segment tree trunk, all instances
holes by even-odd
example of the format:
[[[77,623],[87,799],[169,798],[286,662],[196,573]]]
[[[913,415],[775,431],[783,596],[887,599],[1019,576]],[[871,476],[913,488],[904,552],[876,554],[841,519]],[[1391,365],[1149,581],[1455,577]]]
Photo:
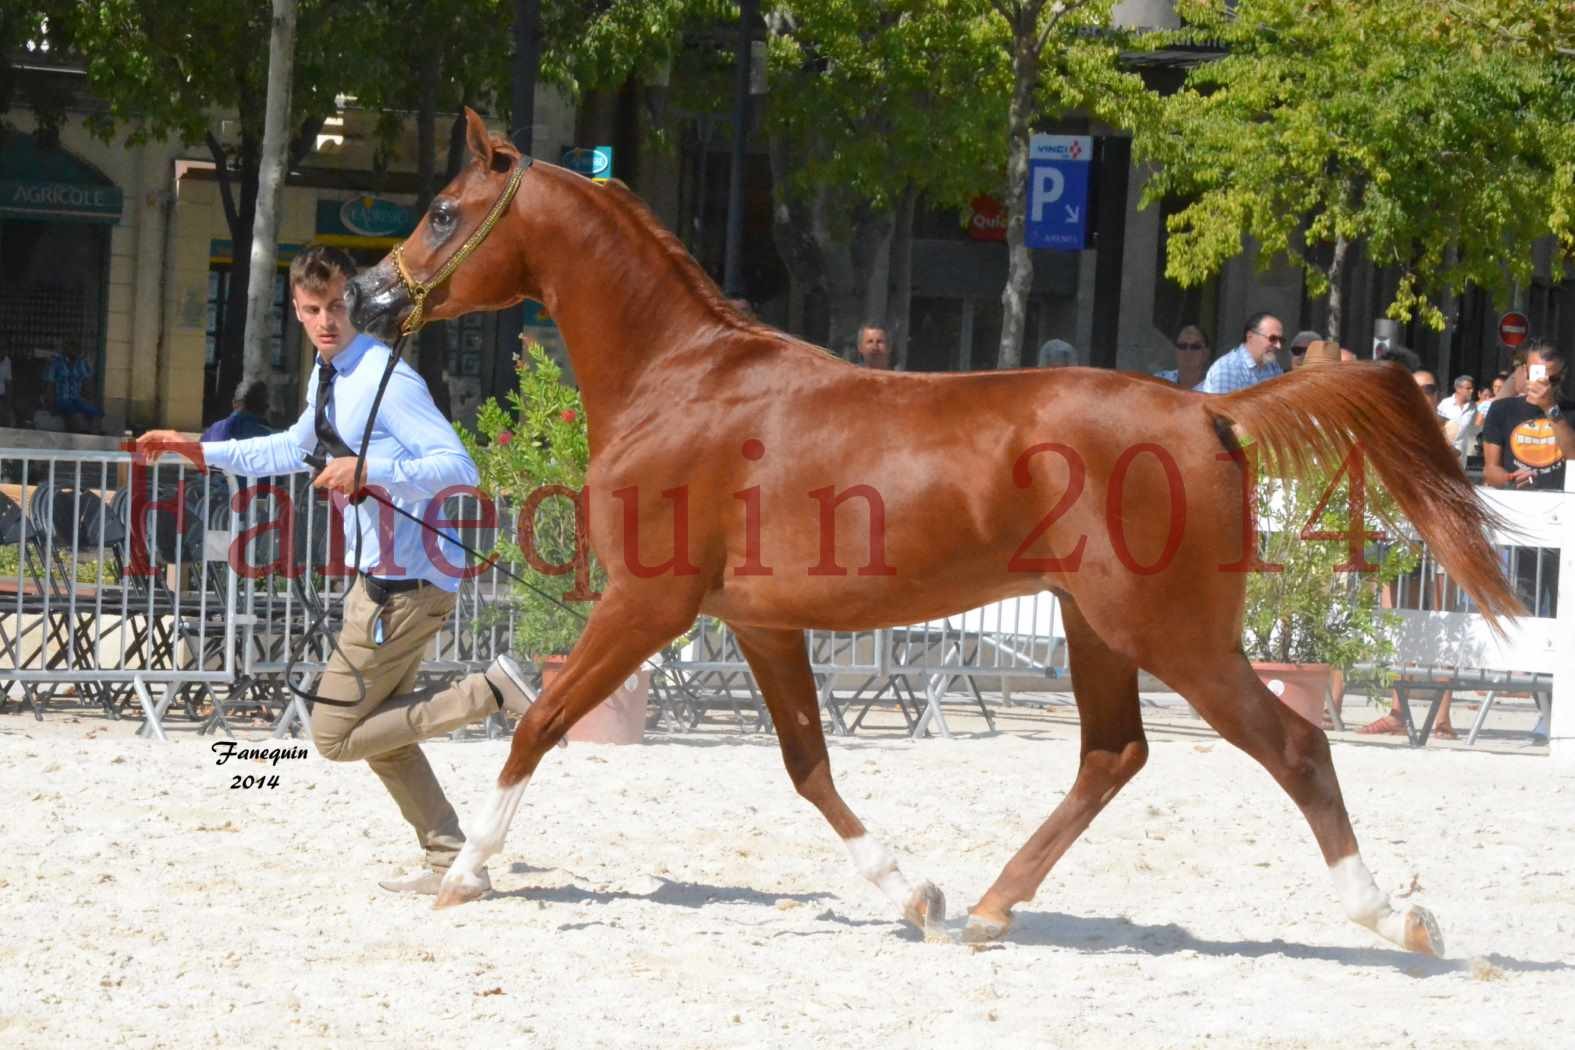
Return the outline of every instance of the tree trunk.
[[[889,301],[891,274],[891,250],[895,215],[891,212],[869,213],[866,220],[861,226],[861,236],[856,246],[857,277],[864,285],[861,324],[865,322],[887,326],[889,335]]]
[[[1337,235],[1327,276],[1329,282],[1327,334],[1328,338],[1338,343],[1342,341],[1343,297],[1342,280],[1349,243],[1342,233]]]
[[[254,136],[243,130],[240,149],[238,178],[239,200],[231,222],[232,249],[228,288],[224,306],[224,329],[219,352],[217,392],[218,404],[228,411],[229,400],[240,385],[243,373],[245,323],[250,272],[249,261],[259,184],[259,144]]]
[[[280,206],[286,177],[286,162],[290,141],[290,106],[296,26],[296,0],[274,0],[261,163],[250,249],[242,359],[242,384],[263,381],[270,368],[272,313]],[[242,256],[238,250],[234,258],[238,268]]]
[[[918,192],[911,182],[898,201],[891,247],[891,293],[887,313],[894,368],[901,370],[906,369],[912,286],[912,235]]]
[[[1026,303],[1033,279],[1033,263],[1025,242],[1028,165],[1033,107],[1033,89],[1038,77],[1039,55],[1035,32],[1042,3],[1034,2],[1019,9],[1014,29],[1013,62],[1014,82],[1008,124],[1007,207],[1008,218],[1006,237],[1009,254],[1008,280],[1002,295],[1003,315],[997,367],[1003,369],[1019,368],[1026,315]]]
[[[440,70],[436,48],[422,48],[419,68],[420,90],[418,117],[418,187],[417,216],[425,214],[436,191],[436,110]],[[425,326],[418,334],[417,368],[428,387],[430,395],[440,412],[447,416],[451,408],[448,384],[444,373],[446,360],[447,334],[443,326],[433,324]]]

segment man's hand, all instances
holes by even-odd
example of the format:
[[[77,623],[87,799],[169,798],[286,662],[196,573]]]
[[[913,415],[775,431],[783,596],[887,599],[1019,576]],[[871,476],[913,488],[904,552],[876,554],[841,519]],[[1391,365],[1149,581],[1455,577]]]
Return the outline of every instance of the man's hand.
[[[1525,386],[1525,398],[1527,403],[1545,410],[1551,407],[1555,401],[1554,389],[1551,383],[1545,378],[1527,379]]]
[[[1535,471],[1529,468],[1525,468],[1511,472],[1507,476],[1511,487],[1521,488],[1530,487],[1535,476]]]
[[[184,456],[199,470],[206,469],[201,443],[172,430],[149,430],[136,440],[133,450],[149,464],[156,462],[159,457],[167,452],[173,452]]]
[[[357,484],[356,476],[359,459],[353,456],[344,456],[331,459],[313,481],[313,488],[338,493],[353,499],[362,486]]]

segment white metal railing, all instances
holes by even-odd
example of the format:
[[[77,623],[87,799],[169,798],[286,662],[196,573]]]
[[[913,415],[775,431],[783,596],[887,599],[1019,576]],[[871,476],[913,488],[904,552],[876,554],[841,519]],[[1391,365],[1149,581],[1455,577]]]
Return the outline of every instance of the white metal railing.
[[[139,470],[125,452],[0,449],[0,507],[13,521],[0,552],[0,626],[0,696],[28,703],[36,711],[55,694],[69,688],[115,717],[134,699],[146,718],[145,730],[162,739],[161,717],[182,689],[202,690],[233,681],[235,669],[233,613],[237,580],[209,555],[225,549],[225,538],[208,535],[207,508],[229,498],[226,480],[173,459]],[[162,687],[162,697],[155,703],[149,686]]]

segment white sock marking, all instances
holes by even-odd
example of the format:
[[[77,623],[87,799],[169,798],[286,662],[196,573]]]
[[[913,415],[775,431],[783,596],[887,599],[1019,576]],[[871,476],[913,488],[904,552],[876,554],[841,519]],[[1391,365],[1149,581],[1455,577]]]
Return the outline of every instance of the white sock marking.
[[[881,843],[866,834],[844,840],[855,867],[870,881],[876,885],[900,911],[905,909],[912,891],[908,882],[898,869],[896,862]]]
[[[482,821],[473,834],[469,836],[450,870],[449,877],[463,879],[476,877],[489,859],[501,850],[514,815],[530,778],[526,778],[510,788],[495,788]]]
[[[1388,898],[1380,889],[1358,854],[1352,854],[1330,866],[1330,872],[1342,904],[1352,920],[1373,930],[1394,943],[1404,945],[1405,913],[1393,910]]]

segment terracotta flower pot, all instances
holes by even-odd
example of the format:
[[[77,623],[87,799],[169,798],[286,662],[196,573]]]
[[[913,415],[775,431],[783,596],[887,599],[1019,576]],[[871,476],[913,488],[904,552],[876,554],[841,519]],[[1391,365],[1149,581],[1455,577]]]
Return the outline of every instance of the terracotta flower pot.
[[[650,671],[643,669],[635,675],[631,675],[619,689],[572,726],[566,734],[567,740],[588,743],[637,744],[643,741],[650,684]],[[538,659],[537,664],[542,668],[544,693],[562,671],[565,659],[559,655]]]
[[[1341,709],[1344,683],[1342,673],[1332,665],[1253,662],[1253,668],[1270,692],[1304,719],[1317,726],[1325,725],[1324,694],[1328,690],[1337,712]]]

